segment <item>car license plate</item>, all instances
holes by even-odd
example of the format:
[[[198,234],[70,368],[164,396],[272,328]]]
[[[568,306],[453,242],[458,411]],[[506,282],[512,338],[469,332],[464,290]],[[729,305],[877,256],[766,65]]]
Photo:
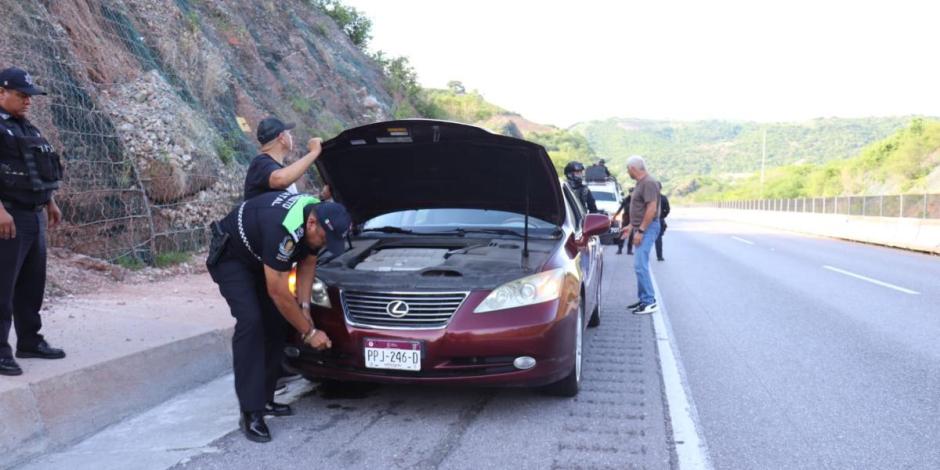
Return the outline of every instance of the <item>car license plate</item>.
[[[364,348],[365,362],[367,368],[396,370],[421,371],[421,351],[420,342],[391,340],[366,339]]]

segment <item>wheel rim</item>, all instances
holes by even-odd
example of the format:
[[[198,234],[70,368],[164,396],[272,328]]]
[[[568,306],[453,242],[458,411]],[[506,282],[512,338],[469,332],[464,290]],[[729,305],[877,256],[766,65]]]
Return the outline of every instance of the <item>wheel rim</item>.
[[[582,343],[583,327],[582,323],[583,319],[583,307],[581,307],[578,312],[576,338],[576,349],[575,353],[576,357],[575,374],[576,380],[579,384],[581,380],[582,364]]]

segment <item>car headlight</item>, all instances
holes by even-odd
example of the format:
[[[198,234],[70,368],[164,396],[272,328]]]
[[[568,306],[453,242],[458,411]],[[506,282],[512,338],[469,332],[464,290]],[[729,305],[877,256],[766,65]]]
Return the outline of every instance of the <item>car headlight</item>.
[[[512,281],[505,284],[492,291],[474,311],[474,313],[482,313],[511,308],[526,306],[556,299],[560,297],[565,275],[563,268],[559,268]]]
[[[312,288],[311,304],[326,308],[332,308],[326,284],[319,279],[315,279]]]

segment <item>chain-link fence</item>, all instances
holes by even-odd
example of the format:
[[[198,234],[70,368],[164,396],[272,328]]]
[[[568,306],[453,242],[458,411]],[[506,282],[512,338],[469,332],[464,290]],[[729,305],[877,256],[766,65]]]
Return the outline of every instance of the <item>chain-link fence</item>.
[[[64,223],[49,232],[51,244],[106,259],[150,264],[162,253],[195,249],[206,244],[208,223],[224,215],[240,197],[246,162],[258,152],[249,124],[273,113],[297,124],[298,147],[310,136],[328,137],[353,123],[370,122],[383,116],[390,98],[374,65],[343,36],[330,19],[312,10],[307,1],[247,2],[236,0],[36,0],[32,1],[5,1],[0,23],[5,38],[0,44],[0,68],[14,66],[26,69],[50,95],[34,97],[28,117],[62,154],[66,177],[55,197],[64,214]]]
[[[940,194],[906,194],[900,195],[866,196],[846,196],[819,198],[776,199],[729,201],[714,203],[714,207],[751,210],[834,214],[879,217],[892,217],[940,219]]]
[[[28,70],[50,95],[35,97],[29,117],[61,153],[66,170],[62,186],[55,197],[64,214],[64,222],[49,233],[52,244],[111,260],[126,260],[132,263],[149,263],[161,253],[192,250],[205,244],[207,221],[224,213],[237,197],[238,165],[225,165],[216,153],[221,134],[232,154],[250,155],[251,150],[230,112],[226,115],[212,102],[200,102],[138,29],[124,13],[135,2],[51,2],[5,2],[0,67],[17,66]],[[67,27],[51,18],[72,18]]]

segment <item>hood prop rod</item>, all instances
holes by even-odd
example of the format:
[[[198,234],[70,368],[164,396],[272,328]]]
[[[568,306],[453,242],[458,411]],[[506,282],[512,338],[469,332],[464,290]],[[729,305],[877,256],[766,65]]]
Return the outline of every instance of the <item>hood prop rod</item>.
[[[526,270],[528,270],[529,251],[528,247],[529,235],[530,200],[530,176],[531,168],[527,168],[525,180],[525,207],[524,230],[524,245],[522,253],[522,267]],[[526,154],[526,163],[528,163],[532,160]]]

